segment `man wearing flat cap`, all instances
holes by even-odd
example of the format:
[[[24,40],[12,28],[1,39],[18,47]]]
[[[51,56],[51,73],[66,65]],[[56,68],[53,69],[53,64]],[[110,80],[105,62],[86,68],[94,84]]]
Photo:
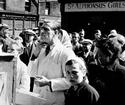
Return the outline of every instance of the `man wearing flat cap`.
[[[24,51],[23,52],[20,56],[21,61],[22,61],[28,66],[29,63],[33,56],[33,54],[36,48],[36,44],[34,40],[35,36],[36,38],[36,33],[32,30],[30,29],[28,29],[24,31],[18,36],[22,37],[23,41],[24,42],[22,42],[24,47]],[[30,91],[34,90],[33,89],[33,81],[31,77]]]
[[[23,40],[23,42],[22,42],[24,47],[24,51],[23,54],[20,55],[20,58],[27,66],[28,64],[32,54],[32,52],[34,45],[34,38],[36,35],[37,34],[33,31],[29,29],[27,30],[26,30],[20,34],[20,38],[21,36]]]

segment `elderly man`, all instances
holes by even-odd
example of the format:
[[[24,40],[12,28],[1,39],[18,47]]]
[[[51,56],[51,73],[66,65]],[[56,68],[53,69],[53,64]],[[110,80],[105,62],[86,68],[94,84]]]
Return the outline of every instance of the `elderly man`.
[[[53,27],[57,24],[56,23],[50,22],[51,23],[46,23],[41,27],[41,31],[40,38],[41,38],[40,43],[46,44],[47,47],[44,49],[42,49],[36,61],[34,66],[32,66],[35,71],[36,71],[36,75],[38,75],[38,79],[36,76],[35,83],[34,92],[38,93],[42,96],[41,97],[46,99],[47,101],[46,105],[64,105],[64,101],[65,99],[64,95],[64,91],[70,87],[71,86],[70,82],[66,79],[65,66],[66,62],[71,59],[76,57],[74,53],[71,49],[64,47],[63,45],[58,38],[58,35],[56,35],[54,29],[53,31]]]

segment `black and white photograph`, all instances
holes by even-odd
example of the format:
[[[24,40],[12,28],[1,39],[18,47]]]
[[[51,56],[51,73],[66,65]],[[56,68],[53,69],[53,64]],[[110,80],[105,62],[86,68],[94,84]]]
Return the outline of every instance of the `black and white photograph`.
[[[125,105],[125,37],[125,0],[0,0],[0,105]]]

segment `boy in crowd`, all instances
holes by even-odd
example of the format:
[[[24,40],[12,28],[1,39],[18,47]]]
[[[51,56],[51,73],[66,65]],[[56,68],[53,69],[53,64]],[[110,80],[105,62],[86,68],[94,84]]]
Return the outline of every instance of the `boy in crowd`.
[[[80,105],[97,105],[97,103],[99,99],[99,95],[95,88],[90,85],[87,78],[86,74],[87,72],[86,73],[86,68],[83,61],[83,64],[78,61],[82,61],[80,60],[72,60],[74,59],[70,60],[66,63],[66,73],[68,78],[72,85],[68,91],[67,90],[66,96],[65,105],[76,105],[76,103]]]

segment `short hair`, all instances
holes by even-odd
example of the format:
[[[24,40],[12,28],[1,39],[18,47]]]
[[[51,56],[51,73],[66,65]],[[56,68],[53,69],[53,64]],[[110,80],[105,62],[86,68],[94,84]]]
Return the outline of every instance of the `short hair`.
[[[61,27],[61,23],[57,21],[44,21],[42,25],[41,24],[41,28],[44,27],[49,27],[54,30],[60,29]]]
[[[73,66],[74,64],[78,64],[79,66],[79,70],[80,70],[84,73],[86,74],[87,72],[87,70],[85,62],[83,59],[77,58],[79,59],[72,59],[66,62],[66,66]]]

